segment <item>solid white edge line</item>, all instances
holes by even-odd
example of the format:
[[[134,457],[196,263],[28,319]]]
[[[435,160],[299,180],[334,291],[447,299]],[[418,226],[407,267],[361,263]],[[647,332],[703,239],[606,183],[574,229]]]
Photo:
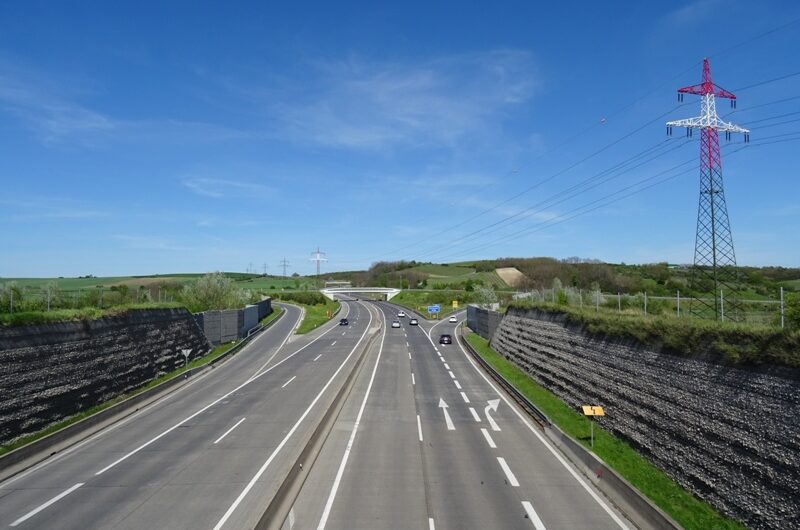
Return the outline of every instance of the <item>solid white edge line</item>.
[[[272,366],[262,372],[255,375],[219,398],[213,401],[197,411],[151,439],[125,455],[95,473],[96,476],[101,474],[117,465],[179,427],[241,389],[282,364],[321,338],[326,334],[336,328],[332,327],[330,329]],[[369,329],[369,325],[364,333]]]
[[[283,388],[284,388],[292,382],[297,376],[295,376],[297,375],[293,376],[280,387]]]
[[[506,461],[503,457],[496,457],[507,478],[509,483],[513,487],[519,487],[519,483],[508,465]]]
[[[240,420],[229,429],[216,440],[212,444],[216,444],[218,443],[223,439],[247,418],[244,417]]]
[[[198,377],[184,385],[176,391],[165,396],[148,404],[132,414],[114,423],[83,440],[71,446],[34,466],[11,477],[0,483],[0,489],[5,488],[9,485],[56,462],[73,453],[82,447],[96,440],[133,421],[153,409],[164,405],[168,402],[181,395],[181,393],[195,384],[204,380],[204,377]],[[240,354],[263,338],[271,330],[267,330],[245,346],[240,352]],[[284,342],[292,335],[291,330]]]
[[[482,432],[489,446],[494,449],[497,447],[493,439],[490,434],[486,428],[481,428],[481,432]]]
[[[271,463],[282,449],[322,396],[359,346],[363,340],[370,328],[372,320],[372,314],[370,311],[370,319],[362,335],[351,351],[305,410],[297,421],[282,440],[238,496],[215,526],[214,530],[221,529],[241,502],[264,473]]]
[[[39,506],[13,522],[8,526],[14,527],[18,525],[37,514],[51,505],[65,497],[80,487],[85,483],[78,483]]]
[[[260,368],[255,371],[253,377],[252,375],[250,379],[254,378],[276,357],[288,340],[292,337],[302,321],[305,309],[301,306],[297,321],[291,331],[287,335],[275,351]],[[348,314],[349,312],[349,305],[348,307]],[[297,305],[292,307],[298,307]]]
[[[517,416],[576,480],[607,513],[616,522],[619,527],[626,530],[631,530],[598,495],[557,451],[536,429],[523,415],[499,390],[488,378],[469,355],[461,342],[461,339],[456,332],[456,339],[463,354],[476,371],[496,393],[514,412]]]
[[[469,407],[469,409],[473,417],[476,422],[481,422],[481,419],[477,412],[473,407]]]
[[[529,518],[533,524],[536,530],[546,530],[545,526],[539,517],[532,505],[529,501],[522,501],[522,504]]]
[[[461,393],[462,399],[463,399],[465,403],[470,403],[469,397],[462,391]]]
[[[373,385],[384,345],[386,334],[386,325],[383,325],[383,330],[380,347],[376,359],[374,367],[367,386],[366,391],[357,415],[341,461],[317,527],[318,530],[324,530],[344,472],[351,452],[360,423],[363,414]]]
[[[419,414],[417,414],[417,421],[418,431],[419,441],[423,443],[423,437],[421,425],[421,419]]]

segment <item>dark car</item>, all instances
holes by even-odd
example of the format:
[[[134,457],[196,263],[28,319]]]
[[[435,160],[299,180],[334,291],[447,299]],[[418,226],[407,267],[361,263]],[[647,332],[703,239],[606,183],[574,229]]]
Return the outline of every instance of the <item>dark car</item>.
[[[340,326],[344,326],[349,325],[349,322],[347,318],[342,318],[341,320],[340,318],[339,324]]]
[[[451,335],[447,334],[442,334],[439,339],[439,343],[442,344],[452,344],[452,339]]]

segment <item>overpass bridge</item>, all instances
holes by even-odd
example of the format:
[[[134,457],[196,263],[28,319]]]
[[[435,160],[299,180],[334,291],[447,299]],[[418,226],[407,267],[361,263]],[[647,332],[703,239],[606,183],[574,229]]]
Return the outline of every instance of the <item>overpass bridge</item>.
[[[392,299],[395,296],[401,292],[401,290],[396,288],[372,287],[327,287],[320,290],[323,295],[332,300],[334,300],[337,294],[343,294],[347,295],[352,294],[378,294],[385,295],[387,301]]]

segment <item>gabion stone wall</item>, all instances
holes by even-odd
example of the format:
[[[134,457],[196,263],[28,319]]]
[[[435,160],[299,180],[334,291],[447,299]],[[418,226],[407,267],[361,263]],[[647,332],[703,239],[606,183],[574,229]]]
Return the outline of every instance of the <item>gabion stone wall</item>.
[[[184,309],[131,310],[123,315],[88,321],[71,321],[0,329],[0,444],[5,444],[21,436],[35,432],[55,422],[132,390],[141,385],[180,366],[185,362],[181,349],[192,349],[189,360],[208,353],[210,345],[190,313]]]
[[[734,367],[703,356],[682,357],[659,353],[630,344],[594,339],[566,326],[561,318],[541,312],[510,309],[491,341],[495,349],[573,407],[588,404],[605,406],[607,415],[599,421],[605,429],[626,440],[638,451],[682,485],[730,516],[755,529],[777,529],[800,528],[800,371],[776,367]]]

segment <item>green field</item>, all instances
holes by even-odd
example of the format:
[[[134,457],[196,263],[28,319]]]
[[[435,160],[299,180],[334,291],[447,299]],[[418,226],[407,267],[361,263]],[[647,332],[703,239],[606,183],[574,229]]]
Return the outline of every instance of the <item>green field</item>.
[[[509,289],[509,286],[494,272],[477,272],[473,267],[454,265],[426,264],[410,268],[403,271],[422,273],[427,275],[427,284],[429,288],[437,284],[446,285],[465,282],[469,280],[476,281],[481,281],[485,285],[490,285],[497,289]]]
[[[688,530],[720,529],[725,530],[744,529],[740,524],[720,514],[710,505],[698,499],[682,488],[664,473],[654,466],[623,441],[614,437],[599,427],[595,427],[593,452]],[[549,391],[531,379],[528,375],[490,348],[486,340],[474,333],[469,333],[466,338],[476,351],[504,377],[547,415],[562,430],[588,448],[589,444],[589,419],[575,411]]]

